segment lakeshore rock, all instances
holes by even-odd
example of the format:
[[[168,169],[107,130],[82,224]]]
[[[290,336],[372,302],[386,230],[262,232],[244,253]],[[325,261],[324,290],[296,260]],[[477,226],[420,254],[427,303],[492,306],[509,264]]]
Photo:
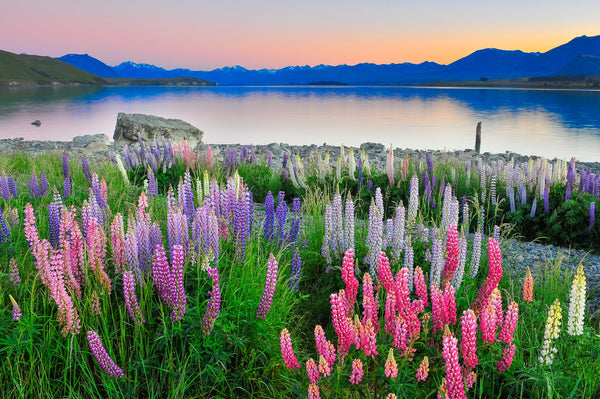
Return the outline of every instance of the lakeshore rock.
[[[142,141],[147,142],[153,141],[161,137],[169,138],[176,142],[181,142],[185,140],[189,143],[192,148],[201,143],[203,132],[189,123],[179,119],[167,119],[152,115],[119,113],[113,137],[116,142],[122,144],[130,144],[138,141],[138,132],[141,136]]]
[[[40,120],[36,120],[32,122],[31,121],[31,125],[34,125],[38,127],[41,126],[41,122]]]

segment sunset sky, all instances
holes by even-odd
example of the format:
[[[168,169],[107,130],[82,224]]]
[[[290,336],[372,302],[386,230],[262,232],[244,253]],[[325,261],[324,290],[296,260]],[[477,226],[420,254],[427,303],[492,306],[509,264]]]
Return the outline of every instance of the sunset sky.
[[[3,5],[0,15],[0,49],[12,52],[45,55],[57,57],[70,53],[87,53],[112,66],[128,60],[140,63],[149,63],[169,69],[179,67],[201,70],[237,65],[252,69],[285,67],[289,65],[350,64],[369,62],[381,64],[431,61],[448,64],[478,49],[490,47],[544,52],[581,35],[594,36],[600,34],[600,1],[587,0],[570,3],[556,0],[540,1],[507,0],[500,2],[455,0],[427,0],[416,2],[373,0],[261,0],[257,1],[141,0],[112,0],[96,1],[74,0],[12,0]]]

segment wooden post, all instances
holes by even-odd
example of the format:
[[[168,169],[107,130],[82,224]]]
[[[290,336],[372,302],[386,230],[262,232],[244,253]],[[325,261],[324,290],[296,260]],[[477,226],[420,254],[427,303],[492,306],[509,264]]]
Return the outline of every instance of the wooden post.
[[[478,155],[480,153],[481,135],[481,122],[480,120],[477,124],[476,130],[475,147],[475,151]]]

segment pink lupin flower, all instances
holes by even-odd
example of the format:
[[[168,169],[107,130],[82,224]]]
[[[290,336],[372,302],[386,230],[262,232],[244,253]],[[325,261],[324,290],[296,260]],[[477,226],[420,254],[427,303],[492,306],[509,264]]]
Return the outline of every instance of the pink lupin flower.
[[[388,354],[388,356],[385,363],[385,372],[386,377],[391,378],[396,378],[398,374],[398,371],[397,364],[394,357],[393,350],[394,349],[390,348]]]
[[[318,367],[314,359],[310,358],[306,363],[306,368],[308,377],[312,384],[318,384],[318,383],[320,376]]]
[[[373,283],[371,277],[368,272],[363,275],[363,319],[370,319],[375,330],[378,331],[379,329],[379,322],[377,312],[377,303],[374,297]]]
[[[385,310],[385,331],[390,334],[394,335],[395,326],[396,324],[396,298],[395,293],[396,292],[392,291],[387,293],[386,299]]]
[[[19,320],[23,315],[21,310],[18,304],[14,298],[9,293],[9,297],[12,303],[12,316],[14,321],[19,321]]]
[[[500,291],[497,287],[492,293],[490,297],[490,303],[493,304],[496,310],[496,320],[497,328],[498,328],[502,327],[504,319],[504,315],[503,308],[502,299]]]
[[[477,375],[474,371],[470,371],[465,377],[465,382],[467,390],[471,389],[474,385],[477,379]]]
[[[482,333],[482,338],[484,342],[491,344],[495,343],[496,329],[496,321],[497,317],[495,305],[489,304],[485,309],[480,315],[480,329]]]
[[[171,297],[170,268],[166,256],[165,250],[160,244],[156,244],[151,268],[152,270],[152,277],[159,296],[167,306],[171,306]]]
[[[291,370],[301,367],[297,360],[292,345],[291,337],[287,329],[282,329],[280,336],[280,342],[281,350],[284,361],[287,368]]]
[[[442,275],[442,282],[450,282],[452,279],[457,269],[459,262],[460,251],[459,250],[459,237],[457,227],[456,225],[449,225],[447,233],[447,257]]]
[[[518,315],[519,309],[517,303],[513,301],[508,307],[502,327],[497,340],[504,342],[508,344],[512,344],[514,332],[517,324],[518,319]]]
[[[123,292],[127,310],[130,316],[131,320],[135,322],[135,324],[139,326],[146,322],[143,317],[135,292],[135,279],[132,271],[125,271],[122,278],[123,280]]]
[[[352,363],[352,372],[350,377],[350,381],[352,384],[356,384],[360,383],[362,379],[364,374],[362,361],[359,359],[354,359]]]
[[[88,342],[91,352],[93,353],[99,364],[109,376],[119,378],[124,378],[125,376],[124,372],[118,367],[108,354],[103,345],[98,335],[95,331],[87,331],[87,338]]]
[[[386,399],[397,399],[397,398],[396,394],[392,393],[388,393],[388,396],[387,394]]]
[[[503,353],[503,355],[496,365],[497,370],[500,372],[504,372],[511,366],[515,352],[516,348],[516,346],[512,344],[511,344],[506,348],[504,348]]]
[[[378,354],[376,342],[376,332],[371,319],[366,319],[366,321],[361,332],[360,343],[361,348],[365,354],[365,355],[370,356],[374,359],[375,355]]]
[[[17,285],[20,283],[21,279],[20,280],[19,270],[15,259],[11,258],[9,263],[10,273],[10,277],[9,279],[12,285]]]
[[[338,337],[338,352],[342,358],[348,351],[351,346],[354,342],[355,336],[354,329],[351,323],[348,322],[347,303],[343,298],[346,295],[330,294],[330,300],[332,315],[332,323]],[[343,293],[342,289],[339,293]]]
[[[398,272],[395,279],[396,283],[395,285],[396,291],[396,306],[400,314],[404,317],[408,317],[409,308],[410,302],[410,297],[409,278],[410,272],[407,267],[402,267]]]
[[[455,324],[457,320],[457,314],[455,294],[455,289],[448,281],[444,287],[443,295],[444,307],[444,319],[446,324]]]
[[[393,344],[394,348],[405,351],[408,345],[409,341],[409,333],[407,324],[405,320],[401,317],[397,315],[395,322],[394,332],[393,337],[394,337]]]
[[[315,383],[310,383],[308,389],[308,399],[320,399],[319,386]]]
[[[314,332],[316,345],[318,354],[324,356],[331,367],[335,361],[336,357],[335,350],[334,346],[326,338],[324,331],[320,325],[316,325]]]
[[[466,398],[462,374],[462,369],[459,363],[458,347],[457,346],[458,341],[450,332],[443,337],[443,357],[445,361],[446,371],[446,380],[447,398],[451,399],[460,398]]]
[[[414,280],[415,292],[419,298],[423,303],[424,308],[429,305],[428,299],[427,288],[423,271],[421,267],[417,266],[414,272]]]
[[[395,291],[395,282],[391,270],[389,260],[386,255],[382,250],[378,256],[378,269],[377,267],[378,277],[379,281],[382,283],[387,293]]]
[[[91,297],[92,306],[92,310],[95,315],[100,315],[100,304],[98,294],[96,290],[95,289],[92,293],[92,299]]]
[[[417,370],[415,377],[418,381],[424,381],[428,378],[429,370],[429,363],[428,358],[429,357],[425,356],[420,364],[419,368]]]
[[[533,288],[534,282],[529,266],[527,266],[527,270],[525,280],[524,278],[523,291],[523,300],[526,302],[532,302],[533,298]]]
[[[329,364],[328,362],[323,355],[319,355],[319,363],[318,367],[319,371],[324,377],[328,377],[331,373],[331,369]]]
[[[94,274],[104,289],[110,294],[111,288],[111,281],[104,269],[104,262],[106,254],[106,237],[96,218],[93,217],[88,220],[87,231],[87,242],[86,242],[88,251],[90,267],[94,273]]]
[[[443,292],[434,284],[430,285],[431,295],[432,318],[433,326],[433,332],[439,330],[443,330],[445,322],[445,312],[444,299]]]
[[[345,254],[343,259],[342,266],[342,278],[346,285],[345,291],[347,296],[348,306],[351,312],[354,307],[356,300],[358,288],[359,283],[355,276],[354,271],[354,258],[355,254],[353,249],[348,249]]]
[[[463,312],[463,316],[461,318],[461,330],[462,336],[461,347],[465,368],[468,370],[474,369],[478,363],[478,358],[476,352],[477,349],[476,344],[476,340],[477,322],[475,313],[472,309],[468,309]]]
[[[123,219],[121,214],[117,213],[111,224],[110,228],[111,234],[111,245],[112,251],[113,261],[116,267],[116,272],[121,273],[125,270],[126,256],[125,237]]]
[[[267,265],[267,275],[264,289],[262,298],[257,312],[256,317],[263,319],[266,317],[270,309],[272,302],[276,286],[278,274],[278,264],[273,254],[270,254],[269,259]]]
[[[502,257],[498,242],[492,238],[488,238],[488,262],[489,272],[486,280],[480,289],[477,296],[471,305],[477,314],[484,311],[487,306],[490,297],[492,293],[497,286],[503,274],[502,265]]]
[[[212,282],[212,289],[209,293],[210,297],[209,301],[207,305],[203,322],[203,333],[206,337],[212,330],[214,326],[215,321],[218,316],[220,308],[221,297],[220,293],[219,278],[218,269],[214,268],[208,267],[207,274],[211,278]],[[290,350],[291,348],[291,339],[290,341]],[[293,354],[293,348],[292,350],[292,356]]]

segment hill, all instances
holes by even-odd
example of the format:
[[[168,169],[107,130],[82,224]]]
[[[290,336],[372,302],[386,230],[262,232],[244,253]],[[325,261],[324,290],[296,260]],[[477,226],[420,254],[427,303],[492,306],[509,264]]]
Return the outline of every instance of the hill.
[[[92,57],[87,54],[67,54],[67,55],[57,58],[58,60],[63,61],[78,68],[104,78],[117,78],[121,77],[114,69],[102,62],[97,59]]]
[[[106,84],[106,81],[102,78],[93,74],[77,68],[65,62],[50,57],[33,55],[20,55],[0,50],[0,85],[40,85],[63,84],[80,84],[87,85]]]
[[[204,80],[195,78],[183,77],[177,77],[175,78],[167,78],[145,79],[121,78],[106,78],[109,84],[120,86],[216,86],[216,83],[211,82]]]

